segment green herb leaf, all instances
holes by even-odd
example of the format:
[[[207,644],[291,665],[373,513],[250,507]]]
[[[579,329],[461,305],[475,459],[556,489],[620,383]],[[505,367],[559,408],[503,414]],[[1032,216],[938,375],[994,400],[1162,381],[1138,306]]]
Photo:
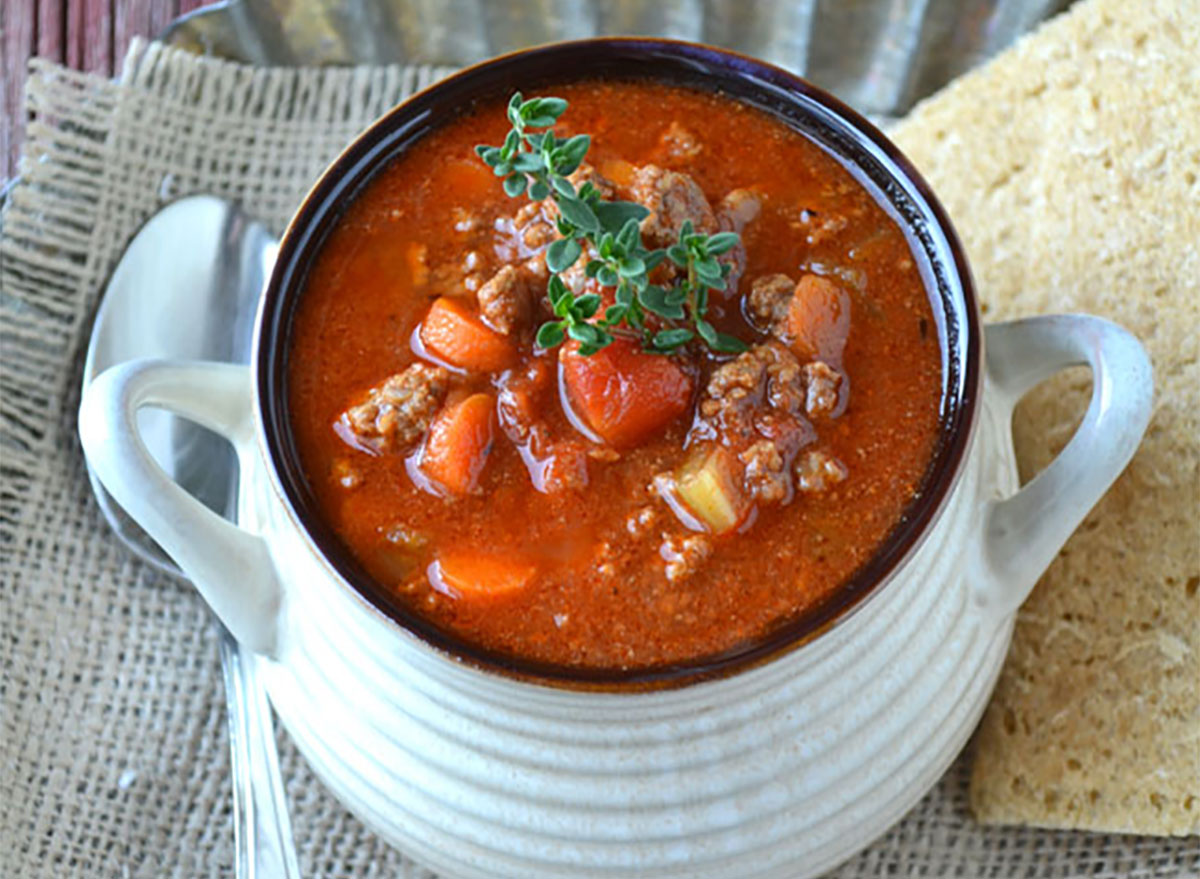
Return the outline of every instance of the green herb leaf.
[[[531,153],[523,152],[512,157],[511,164],[516,171],[527,173],[533,173],[542,170],[542,163],[538,155]]]
[[[717,351],[731,353],[740,353],[747,349],[746,343],[736,337],[717,331],[707,320],[699,319],[695,321],[697,331],[709,347]]]
[[[731,232],[721,232],[709,237],[706,246],[707,253],[714,256],[719,255],[728,251],[738,244],[740,238],[738,234]]]
[[[664,351],[672,350],[688,342],[695,336],[691,330],[684,328],[673,328],[659,331],[654,335],[652,343],[655,348]]]
[[[602,303],[602,299],[598,294],[590,293],[576,298],[573,311],[578,318],[586,320],[594,315]]]
[[[539,329],[536,335],[536,344],[543,349],[551,349],[561,344],[565,338],[565,333],[562,321],[551,321],[543,324]]]
[[[747,350],[748,346],[745,342],[731,335],[721,332],[717,332],[715,341],[708,341],[709,346],[718,351],[726,353],[741,353]]]
[[[571,198],[576,197],[576,190],[572,183],[564,177],[555,175],[550,178],[551,184],[556,192],[566,197]]]
[[[642,259],[636,256],[630,256],[621,261],[618,271],[621,277],[633,279],[645,274],[646,270],[645,265]]]
[[[511,159],[521,145],[521,140],[520,133],[514,129],[509,132],[500,151],[501,157],[505,160]]]
[[[520,112],[523,101],[520,91],[514,93],[509,102],[507,109],[507,115],[510,123],[516,126],[520,126],[524,123]]]
[[[661,317],[674,320],[681,320],[685,318],[685,313],[681,302],[671,302],[668,298],[668,292],[659,286],[649,285],[638,294],[638,301],[648,311]]]
[[[582,250],[578,240],[574,238],[564,238],[551,242],[546,251],[545,260],[548,270],[556,275],[571,267],[581,255]]]
[[[552,305],[557,305],[558,301],[569,293],[569,289],[563,280],[556,274],[552,274],[549,279],[547,287],[547,295]]]
[[[501,152],[498,148],[486,145],[479,145],[474,148],[479,157],[490,167],[493,167],[501,161]]]
[[[592,209],[582,199],[563,196],[558,199],[559,208],[563,217],[575,227],[585,232],[596,233],[600,231],[600,223]]]
[[[527,179],[525,175],[515,173],[505,178],[502,185],[505,192],[509,197],[516,197],[520,195],[525,191],[527,183]]]
[[[573,339],[581,343],[594,345],[598,347],[603,343],[603,338],[602,331],[591,323],[577,323],[571,325],[568,329],[568,335]]]
[[[615,234],[619,233],[631,219],[639,223],[649,214],[648,210],[641,205],[633,202],[621,201],[601,202],[594,206],[594,211],[602,226],[605,230]]]
[[[554,167],[558,174],[569,175],[579,168],[590,146],[590,137],[586,135],[577,135],[568,139],[558,150],[558,158]]]
[[[552,126],[567,108],[567,102],[559,98],[548,97],[546,98],[535,98],[525,103],[520,109],[521,115],[526,125],[537,128]]]
[[[640,242],[639,227],[638,221],[631,218],[622,226],[616,236],[616,242],[627,254],[639,246]]]
[[[713,258],[694,261],[694,269],[697,276],[706,282],[711,280],[720,281],[722,277],[720,264]]]
[[[550,189],[543,180],[537,179],[529,186],[529,198],[533,201],[542,201],[550,195]]]

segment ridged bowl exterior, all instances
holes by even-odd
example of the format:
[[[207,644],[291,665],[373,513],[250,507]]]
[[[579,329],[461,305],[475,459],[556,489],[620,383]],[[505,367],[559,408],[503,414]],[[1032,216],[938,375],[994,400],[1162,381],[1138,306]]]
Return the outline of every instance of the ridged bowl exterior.
[[[262,660],[272,702],[284,725],[318,775],[348,808],[390,842],[448,878],[721,877],[803,877],[818,874],[854,853],[887,829],[929,789],[964,745],[994,686],[1011,632],[1012,618],[994,619],[975,603],[972,579],[985,501],[1016,489],[1015,466],[1005,418],[985,392],[969,452],[933,528],[892,578],[820,636],[770,662],[722,679],[651,692],[584,692],[526,682],[464,664],[400,629],[344,584],[304,537],[262,470],[249,479],[251,511],[266,531],[282,580],[290,585],[277,660]]]

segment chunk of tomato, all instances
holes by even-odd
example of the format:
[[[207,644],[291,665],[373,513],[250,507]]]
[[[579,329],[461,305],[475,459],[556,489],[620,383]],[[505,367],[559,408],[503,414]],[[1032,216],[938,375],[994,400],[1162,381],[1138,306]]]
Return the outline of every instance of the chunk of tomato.
[[[575,415],[603,441],[617,447],[632,447],[650,438],[689,409],[693,387],[693,379],[675,359],[666,356],[644,353],[636,342],[626,339],[619,339],[590,356],[582,356],[573,342],[560,350],[561,377],[566,391],[566,397]]]
[[[809,274],[802,277],[796,286],[787,317],[787,330],[792,340],[792,348],[802,360],[820,360],[836,365],[841,363],[843,351],[850,331],[851,313],[849,296],[837,283],[827,278]]]

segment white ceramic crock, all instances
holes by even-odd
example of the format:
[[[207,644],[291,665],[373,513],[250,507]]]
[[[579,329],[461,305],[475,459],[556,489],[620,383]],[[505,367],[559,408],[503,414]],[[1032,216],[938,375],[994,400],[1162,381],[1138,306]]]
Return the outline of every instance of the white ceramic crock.
[[[319,776],[348,807],[393,844],[447,877],[721,877],[806,877],[820,873],[871,842],[923,795],[958,753],[978,720],[999,672],[1019,604],[1078,523],[1129,461],[1149,420],[1151,367],[1138,341],[1111,323],[1085,316],[1042,317],[987,328],[985,358],[966,266],[949,224],[918,176],[880,134],[837,102],[780,70],[708,48],[658,41],[602,40],[533,50],[471,69],[402,106],[351,147],[321,180],[289,229],[260,313],[254,366],[144,361],[110,369],[86,390],[79,427],[89,461],[114,498],[172,555],[239,640],[257,652],[277,715]],[[435,111],[495,87],[553,77],[560,59],[618,64],[624,73],[649,57],[657,76],[672,64],[777,111],[788,106],[812,132],[895,207],[928,260],[927,279],[947,302],[940,329],[957,386],[950,389],[944,469],[931,484],[928,511],[867,591],[820,633],[718,675],[665,688],[597,690],[509,673],[399,622],[353,587],[300,512],[280,451],[270,378],[281,360],[278,322],[318,241],[318,218],[409,138],[420,136]],[[145,405],[164,408],[220,432],[236,446],[241,470],[241,529],[210,513],[165,477],[137,433],[136,411]],[[1035,383],[1076,363],[1091,366],[1095,387],[1084,421],[1062,455],[1019,491],[1009,425],[1014,403]]]

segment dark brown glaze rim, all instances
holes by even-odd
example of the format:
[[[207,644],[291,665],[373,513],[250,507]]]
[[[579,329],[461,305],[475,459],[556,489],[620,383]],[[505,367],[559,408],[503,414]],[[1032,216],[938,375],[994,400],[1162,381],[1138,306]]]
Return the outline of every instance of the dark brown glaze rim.
[[[685,685],[753,668],[820,636],[884,587],[930,531],[958,477],[976,422],[983,340],[973,283],[962,246],[942,206],[917,170],[877,128],[837,99],[799,77],[761,61],[712,47],[673,40],[617,37],[558,43],[515,52],[462,70],[400,104],[358,137],[327,169],[303,201],[285,233],[260,308],[254,357],[259,423],[277,489],[294,520],[345,587],[382,616],[438,650],[487,671],[557,687],[632,691]],[[373,580],[320,516],[291,437],[288,412],[287,363],[294,307],[315,253],[348,204],[379,168],[420,138],[481,101],[504,98],[517,89],[530,93],[542,85],[592,78],[629,79],[645,78],[723,93],[765,111],[818,142],[864,183],[904,229],[924,268],[943,350],[943,393],[939,440],[917,496],[873,557],[817,607],[782,624],[749,646],[684,662],[636,669],[584,668],[530,660],[472,645],[404,608]]]

